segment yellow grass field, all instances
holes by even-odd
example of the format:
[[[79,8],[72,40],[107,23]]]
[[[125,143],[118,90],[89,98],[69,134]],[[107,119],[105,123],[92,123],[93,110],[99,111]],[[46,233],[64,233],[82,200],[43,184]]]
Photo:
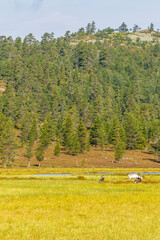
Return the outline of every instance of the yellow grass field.
[[[75,175],[63,176],[48,176],[34,175],[34,169],[25,170],[13,169],[4,170],[0,168],[0,239],[5,240],[72,240],[100,240],[105,239],[122,240],[152,240],[160,240],[160,175],[145,175],[143,181],[138,184],[134,184],[134,180],[130,180],[125,173],[126,169],[115,169],[121,174],[105,176],[105,182],[99,183],[100,175],[90,175],[78,174],[81,172],[93,172],[93,169],[84,170],[82,169],[70,169],[64,171],[75,172]],[[65,172],[61,169],[39,169],[38,171],[43,173],[52,172]],[[109,169],[101,169],[101,172],[109,172]],[[127,169],[128,172],[133,172],[135,169]],[[139,172],[144,172],[146,169],[138,169]],[[154,173],[159,169],[153,169]]]

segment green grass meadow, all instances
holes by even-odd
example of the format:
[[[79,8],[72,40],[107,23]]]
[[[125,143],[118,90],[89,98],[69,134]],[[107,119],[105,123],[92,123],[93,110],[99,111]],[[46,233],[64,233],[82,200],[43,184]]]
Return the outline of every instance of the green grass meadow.
[[[142,182],[138,184],[134,184],[134,180],[129,180],[127,175],[122,174],[105,176],[105,182],[98,183],[100,176],[94,175],[85,175],[76,173],[72,176],[37,176],[33,175],[33,169],[27,172],[18,170],[0,170],[0,240],[47,240],[100,240],[105,239],[122,240],[160,240],[160,175],[149,176],[145,176]]]

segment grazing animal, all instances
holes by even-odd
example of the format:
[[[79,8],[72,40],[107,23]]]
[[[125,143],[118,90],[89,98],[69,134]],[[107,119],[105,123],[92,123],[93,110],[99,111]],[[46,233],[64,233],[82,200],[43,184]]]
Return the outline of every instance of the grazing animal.
[[[136,178],[138,179],[135,179],[134,183],[138,183],[141,182],[141,178]]]
[[[101,178],[99,181],[99,183],[104,182],[104,177],[102,175]]]
[[[136,179],[141,179],[142,180],[143,179],[141,175],[140,177],[139,175],[135,173],[132,173],[128,175],[129,179],[133,179],[131,178]]]

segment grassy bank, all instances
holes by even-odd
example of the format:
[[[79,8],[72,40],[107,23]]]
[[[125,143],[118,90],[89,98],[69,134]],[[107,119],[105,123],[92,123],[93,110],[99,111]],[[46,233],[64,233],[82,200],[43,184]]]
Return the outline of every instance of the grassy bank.
[[[19,239],[26,240],[63,240],[108,239],[118,240],[121,239],[143,239],[148,240],[152,239],[156,240],[160,240],[160,215],[160,206],[159,202],[160,196],[160,176],[145,176],[143,182],[135,185],[126,175],[119,175],[105,176],[105,183],[98,183],[100,176],[92,175],[82,175],[76,174],[73,176],[60,176],[48,177],[40,176],[30,179],[32,170],[28,171],[28,175],[21,173],[21,175],[15,170],[10,175],[1,170],[0,191],[0,239],[6,240],[10,239],[15,240]],[[19,179],[13,178],[14,173],[19,178]]]
[[[3,169],[5,168],[0,168],[0,177],[3,176],[7,176],[24,175],[28,175],[54,173],[75,173],[73,174],[82,173],[125,173],[138,172],[136,173],[145,172],[160,172],[160,169],[158,168],[30,168],[24,167],[26,168],[9,168]]]

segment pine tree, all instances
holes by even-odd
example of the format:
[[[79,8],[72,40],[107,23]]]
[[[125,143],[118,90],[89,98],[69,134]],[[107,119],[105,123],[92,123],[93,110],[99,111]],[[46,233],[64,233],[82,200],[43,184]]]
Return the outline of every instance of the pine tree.
[[[23,118],[21,122],[21,138],[22,146],[26,143],[27,143],[29,137],[29,133],[31,125],[32,118],[30,113],[27,111],[25,111]]]
[[[32,123],[31,124],[30,130],[28,135],[29,141],[30,139],[31,144],[35,144],[34,143],[36,140],[38,136],[37,121],[37,119],[33,119]]]
[[[115,154],[115,160],[119,162],[122,157],[125,150],[126,144],[126,138],[125,131],[121,123],[121,126],[120,124],[117,116],[115,115],[110,131],[109,139],[110,143],[114,144],[113,145],[113,147]]]
[[[56,144],[54,150],[54,154],[55,156],[59,156],[61,151],[61,147],[59,139],[57,139]]]
[[[149,32],[154,31],[154,24],[152,22],[148,28]]]
[[[38,133],[37,132],[37,119],[34,119],[31,125],[31,126],[28,136],[28,140],[26,150],[26,154],[24,155],[27,159],[28,157],[28,167],[30,167],[30,162],[33,155],[33,146],[37,138]]]
[[[121,140],[123,143],[126,149],[126,135],[125,130],[122,124],[120,126],[119,132]]]
[[[125,22],[123,22],[121,26],[120,26],[118,30],[120,31],[118,32],[127,32],[128,30],[127,26]]]
[[[120,160],[122,157],[124,153],[125,149],[125,143],[121,140],[120,133],[116,138],[115,142],[114,143],[115,158],[116,161],[120,162]]]
[[[86,150],[87,138],[87,131],[83,121],[81,120],[79,123],[78,127],[77,128],[78,139],[80,146],[80,152],[84,152]]]
[[[41,162],[42,161],[44,160],[44,154],[46,147],[47,149],[50,144],[51,144],[53,136],[53,129],[52,122],[50,118],[47,118],[42,126],[41,125],[40,131],[40,135],[37,149],[36,150],[36,158],[39,162],[39,167]]]
[[[28,159],[28,167],[30,167],[30,166],[31,159],[33,155],[32,148],[33,150],[33,146],[32,143],[31,145],[29,141],[27,144],[26,151],[27,152],[23,155]]]
[[[0,114],[0,156],[2,160],[3,166],[5,167],[8,165],[13,165],[14,161],[15,161],[16,151],[18,147],[17,138],[16,140],[15,130],[13,124],[10,119],[6,118],[1,112]]]
[[[138,32],[141,28],[136,24],[134,24],[133,28],[133,32]]]
[[[91,33],[95,33],[96,29],[96,26],[94,21],[92,21],[91,26]]]
[[[50,140],[53,141],[55,136],[55,127],[53,119],[51,115],[52,114],[48,114],[45,120],[46,120],[47,124],[47,130],[50,137]]]
[[[86,27],[86,33],[89,34],[91,33],[91,23],[88,23]]]
[[[109,138],[109,143],[114,144],[115,140],[116,140],[118,135],[119,135],[120,127],[119,120],[117,116],[115,115],[110,129]]]
[[[70,114],[68,114],[65,120],[64,126],[64,130],[63,139],[64,145],[70,154],[72,153],[73,141],[74,131],[72,119]]]
[[[128,113],[126,116],[125,120],[125,124],[126,140],[126,148],[129,149],[136,149],[137,144],[138,130],[138,122],[134,114],[132,113]]]
[[[72,151],[71,149],[72,153],[72,154],[77,155],[80,151],[80,145],[77,133],[75,131],[73,138]]]
[[[91,145],[95,145],[95,147],[100,146],[101,146],[102,151],[104,147],[104,145],[105,133],[103,124],[99,116],[95,119],[93,126],[90,131],[90,141]]]
[[[90,143],[90,137],[88,136],[87,138],[86,149],[89,153],[90,150],[90,146],[91,148]]]
[[[55,132],[56,136],[60,141],[61,143],[63,139],[63,121],[62,117],[59,117],[56,124],[56,128]]]
[[[41,146],[40,144],[36,150],[36,159],[37,159],[39,163],[39,168],[41,165],[41,161],[45,160],[44,159],[44,149],[42,145]]]
[[[40,129],[40,133],[39,142],[43,149],[46,149],[51,143],[53,136],[53,132],[52,123],[50,121],[46,121],[49,119],[46,119],[43,125],[42,125]]]
[[[160,163],[160,138],[156,138],[158,139],[155,139],[154,143],[152,143],[151,147],[152,145],[152,147],[155,151],[158,156],[158,160]]]

